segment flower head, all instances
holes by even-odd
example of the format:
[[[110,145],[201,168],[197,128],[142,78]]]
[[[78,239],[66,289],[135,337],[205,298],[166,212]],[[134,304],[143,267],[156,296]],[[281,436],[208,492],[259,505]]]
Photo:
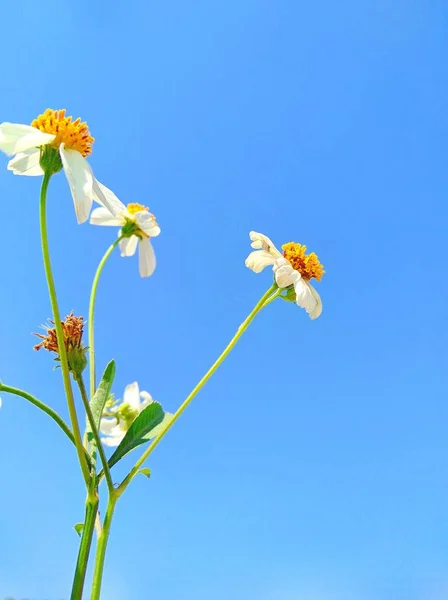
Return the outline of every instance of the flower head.
[[[141,277],[147,277],[153,274],[156,266],[156,258],[151,242],[151,238],[158,236],[161,230],[154,215],[150,213],[148,207],[137,203],[131,203],[126,206],[109,190],[100,184],[100,188],[107,199],[108,205],[113,207],[112,212],[105,206],[94,209],[90,220],[91,224],[103,226],[117,226],[121,228],[119,235],[124,237],[119,244],[122,257],[134,255],[138,245],[139,251],[139,269]]]
[[[70,371],[76,374],[81,374],[87,363],[86,355],[87,348],[85,348],[82,342],[84,323],[83,317],[76,317],[72,312],[61,322],[63,333],[65,347]],[[58,341],[55,327],[45,326],[46,335],[38,333],[33,334],[43,340],[33,347],[37,351],[43,348],[56,354],[56,361],[60,360]],[[49,323],[54,326],[54,321],[50,320]]]
[[[87,124],[79,119],[73,120],[71,116],[66,117],[66,111],[49,109],[32,121],[31,125],[27,125],[4,122],[0,124],[0,150],[9,155],[16,155],[8,162],[8,169],[17,175],[38,176],[48,173],[53,174],[63,169],[67,178],[73,199],[78,222],[83,224],[88,218],[93,200],[99,198],[104,206],[109,206],[86,158],[91,154],[94,139],[90,134]]]
[[[267,266],[272,265],[277,286],[287,290],[287,295],[282,297],[287,300],[292,292],[298,305],[304,308],[312,319],[319,317],[322,311],[322,303],[319,295],[309,281],[314,278],[319,281],[325,272],[323,267],[315,253],[306,254],[306,246],[293,242],[282,245],[283,255],[268,237],[260,233],[252,231],[250,237],[254,251],[250,253],[245,262],[246,266],[258,274]]]
[[[151,395],[145,391],[140,392],[138,384],[139,383],[135,382],[126,386],[124,393],[122,402],[117,401],[112,397],[106,404],[100,423],[100,431],[105,437],[101,438],[104,444],[110,446],[118,446],[134,420],[142,411],[145,408],[153,402]],[[148,440],[155,438],[158,434],[166,425],[167,421],[172,415],[166,412],[163,421],[153,429],[148,436]]]

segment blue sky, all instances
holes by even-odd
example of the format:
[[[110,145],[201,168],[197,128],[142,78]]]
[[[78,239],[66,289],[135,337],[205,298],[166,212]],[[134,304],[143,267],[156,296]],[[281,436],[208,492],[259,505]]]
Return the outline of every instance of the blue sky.
[[[321,2],[258,0],[135,2],[111,5],[50,0],[38,8],[26,0],[3,5],[3,57],[0,120],[27,123],[49,106],[86,119],[96,140],[91,162],[96,175],[124,201],[148,203],[163,229],[154,244],[159,262],[154,278],[139,280],[137,262],[114,255],[104,273],[98,297],[97,340],[100,366],[114,356],[118,365],[115,393],[135,379],[170,411],[176,408],[210,365],[271,281],[271,274],[254,275],[244,267],[250,229],[265,232],[279,245],[293,239],[317,252],[328,272],[318,286],[325,307],[321,318],[312,323],[300,308],[278,301],[262,313],[228,359],[151,458],[152,479],[138,478],[118,506],[104,582],[104,599],[210,600],[444,600],[448,594],[446,309],[448,294],[443,262],[447,252],[447,6],[440,1],[417,2],[413,0]],[[78,539],[71,526],[82,519],[84,494],[75,454],[52,423],[21,399],[4,396],[0,417],[2,492],[0,496],[0,597],[67,600]],[[60,376],[47,355],[33,353],[31,333],[50,316],[38,241],[38,179],[15,177],[7,171],[4,156],[0,176],[2,231],[0,318],[0,379],[34,393],[66,415]],[[89,289],[96,264],[116,232],[76,223],[66,183],[62,174],[52,182],[49,199],[51,247],[62,313],[86,314]]]

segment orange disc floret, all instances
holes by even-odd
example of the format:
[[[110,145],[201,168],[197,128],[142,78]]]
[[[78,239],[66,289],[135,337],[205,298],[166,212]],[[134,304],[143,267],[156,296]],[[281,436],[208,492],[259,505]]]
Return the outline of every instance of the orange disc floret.
[[[92,146],[94,139],[90,134],[87,124],[78,117],[74,122],[71,116],[65,117],[66,109],[58,110],[47,109],[45,112],[32,121],[31,126],[36,128],[45,133],[52,134],[56,136],[51,145],[57,148],[64,142],[66,149],[77,150],[84,158],[92,153]]]
[[[320,281],[325,271],[316,254],[313,252],[306,256],[306,246],[295,242],[290,242],[282,246],[283,251],[283,255],[293,268],[301,274],[302,278],[308,281],[313,278]]]

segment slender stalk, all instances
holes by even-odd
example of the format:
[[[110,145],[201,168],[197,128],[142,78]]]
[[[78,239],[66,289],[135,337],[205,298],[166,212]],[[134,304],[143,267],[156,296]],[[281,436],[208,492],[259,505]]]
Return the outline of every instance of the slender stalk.
[[[102,531],[98,539],[92,584],[92,588],[90,600],[99,600],[100,596],[104,566],[106,552],[114,510],[118,498],[115,492],[110,494]]]
[[[254,318],[260,310],[272,300],[280,295],[282,290],[277,288],[275,283],[263,296],[248,316],[239,327],[235,335],[215,362],[183,402],[166,426],[153,441],[136,463],[117,490],[120,496],[148,457],[181,415],[186,409],[193,399],[203,387],[227,357],[242,335],[247,329]]]
[[[87,498],[84,524],[75,571],[74,578],[70,600],[82,600],[82,596],[84,587],[86,574],[96,520],[98,515],[98,510],[99,500],[96,492],[90,492]]]
[[[20,389],[0,383],[0,392],[10,393],[23,398],[39,408],[53,419],[74,445],[75,443],[74,436],[65,422],[54,410],[30,394]]]
[[[103,269],[109,257],[122,238],[121,235],[106,251],[97,268],[92,285],[89,305],[88,322],[88,334],[89,356],[90,395],[92,399],[96,390],[95,359],[94,327],[94,316],[96,297],[99,279]]]
[[[78,384],[81,396],[93,436],[99,453],[110,494],[115,492],[115,491],[104,449],[101,441],[90,405],[82,375],[80,374],[75,376],[75,379]]]
[[[55,326],[57,338],[59,354],[64,386],[70,417],[71,424],[75,443],[81,468],[86,484],[88,484],[90,477],[88,465],[84,452],[71,383],[63,332],[51,264],[48,240],[46,213],[46,206],[47,192],[51,174],[45,173],[41,187],[40,200],[40,217],[41,239],[43,258],[48,288]]]

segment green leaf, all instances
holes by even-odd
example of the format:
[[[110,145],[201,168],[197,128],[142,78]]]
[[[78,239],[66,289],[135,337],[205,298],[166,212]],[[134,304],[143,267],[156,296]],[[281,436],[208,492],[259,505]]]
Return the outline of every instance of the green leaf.
[[[84,529],[84,523],[78,523],[74,525],[74,528],[77,533],[81,537],[83,529]]]
[[[115,361],[111,360],[106,367],[101,381],[90,404],[91,409],[97,430],[98,430],[102,414],[103,414],[104,407],[110,395],[111,389],[116,371]],[[90,442],[92,438],[92,430],[89,422],[87,422],[86,433]]]
[[[151,473],[149,468],[143,468],[139,470],[138,470],[136,474],[140,474],[145,475],[149,480],[150,476],[150,472]]]
[[[161,405],[156,402],[152,402],[139,414],[133,422],[119,445],[108,461],[109,467],[113,466],[127,454],[139,445],[147,441],[144,437],[154,428],[161,423],[164,417],[164,412]]]

